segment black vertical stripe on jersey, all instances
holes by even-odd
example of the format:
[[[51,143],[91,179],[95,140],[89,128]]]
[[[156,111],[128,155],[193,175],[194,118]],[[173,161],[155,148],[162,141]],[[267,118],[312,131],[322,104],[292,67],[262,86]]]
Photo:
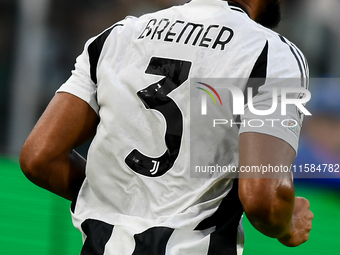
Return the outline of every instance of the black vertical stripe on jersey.
[[[236,255],[237,253],[237,234],[239,222],[243,213],[243,208],[238,195],[238,179],[235,179],[232,188],[227,195],[222,201],[220,205],[214,214],[208,218],[202,221],[194,230],[204,230],[216,226],[215,230],[210,236],[210,241],[207,255],[217,255],[221,254]]]
[[[86,239],[82,249],[80,255],[102,255],[104,254],[105,246],[108,241],[111,237],[114,226],[104,222],[98,220],[90,219],[86,219],[81,225],[81,227],[86,236]]]
[[[262,51],[255,64],[251,73],[245,89],[244,95],[245,97],[245,105],[248,101],[247,92],[249,87],[253,87],[253,97],[257,95],[258,93],[259,87],[265,84],[266,79],[267,75],[268,59],[268,50],[269,46],[267,41]]]
[[[304,73],[305,78],[307,75],[307,66],[305,60],[306,60],[302,55],[302,54],[298,48],[293,44],[291,46],[294,48],[297,53],[299,57],[301,62],[302,62]]]
[[[290,50],[294,56],[298,64],[299,69],[301,74],[301,86],[304,87],[305,87],[305,80],[302,65],[303,67],[303,65],[295,52],[294,49],[286,40],[282,35],[279,35],[280,38],[282,42],[284,42],[290,49]]]
[[[296,47],[295,45],[289,43],[283,36],[279,35],[280,38],[282,42],[286,44],[290,49],[298,64],[301,75],[301,87],[308,89],[309,85],[309,82],[307,74],[307,66],[302,56],[299,51]],[[298,118],[300,121],[300,125],[302,125],[303,115],[303,114],[298,108],[297,110],[297,114]],[[301,92],[299,95],[300,98],[301,94]],[[297,54],[295,52],[296,50]],[[299,58],[298,56],[299,54]]]
[[[307,62],[306,58],[304,58],[300,50],[293,44],[290,46],[293,47],[297,53],[299,57],[303,67],[305,80],[303,85],[302,83],[302,86],[307,89],[308,89],[308,79],[307,66]]]
[[[97,67],[99,58],[104,44],[107,38],[113,29],[118,26],[123,26],[123,24],[117,24],[112,27],[108,29],[100,35],[89,45],[88,49],[90,66],[90,73],[92,81],[96,84],[97,84]]]
[[[173,233],[174,229],[166,227],[153,227],[141,233],[137,234],[134,235],[135,243],[136,246],[132,255],[165,255],[166,250],[166,246],[170,237]]]
[[[258,93],[260,87],[265,84],[266,79],[267,75],[268,59],[268,52],[269,46],[267,41],[265,45],[254,66],[250,75],[244,91],[244,100],[245,100],[244,104],[245,106],[248,102],[248,88],[251,87],[253,88],[253,95],[251,96],[255,97]],[[240,115],[238,115],[235,120],[236,123],[240,123],[241,119]],[[237,124],[238,127],[240,127],[240,124]]]

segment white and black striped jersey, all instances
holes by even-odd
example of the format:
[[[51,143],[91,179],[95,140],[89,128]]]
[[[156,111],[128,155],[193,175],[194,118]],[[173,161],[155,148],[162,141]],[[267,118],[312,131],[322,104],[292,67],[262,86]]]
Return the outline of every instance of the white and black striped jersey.
[[[189,91],[191,78],[247,78],[251,77],[298,78],[306,83],[307,71],[305,59],[300,51],[285,38],[255,23],[241,8],[220,0],[194,0],[187,4],[144,15],[139,18],[128,17],[88,41],[83,52],[78,58],[71,78],[57,91],[73,94],[87,102],[101,118],[96,135],[89,149],[86,170],[86,177],[77,199],[72,205],[73,224],[82,232],[84,244],[81,254],[128,255],[189,255],[241,254],[244,241],[241,220],[243,211],[238,196],[236,174],[223,174],[209,178],[194,178],[190,176],[190,122]],[[222,142],[212,144],[206,141],[207,146],[204,157],[206,162],[218,162],[226,157],[229,164],[238,166],[238,138],[240,132],[253,132],[251,128],[236,127],[224,129]],[[296,149],[298,138],[294,132],[288,132],[283,128],[272,129],[264,127],[262,132],[285,140]],[[298,119],[296,109],[287,113],[293,118]],[[269,99],[262,95],[261,103]],[[202,140],[212,136],[208,134]]]

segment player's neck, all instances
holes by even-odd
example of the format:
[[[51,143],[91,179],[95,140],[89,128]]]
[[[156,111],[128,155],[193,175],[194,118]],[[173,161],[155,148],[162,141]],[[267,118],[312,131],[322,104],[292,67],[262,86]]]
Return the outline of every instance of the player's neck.
[[[244,9],[246,10],[249,15],[251,19],[255,20],[258,15],[259,12],[261,8],[261,1],[259,0],[226,0],[229,2],[235,3],[239,5]]]

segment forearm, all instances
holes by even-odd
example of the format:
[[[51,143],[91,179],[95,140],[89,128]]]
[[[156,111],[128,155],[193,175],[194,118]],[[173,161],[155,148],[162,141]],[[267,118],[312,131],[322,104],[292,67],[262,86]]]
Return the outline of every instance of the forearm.
[[[288,230],[291,222],[294,206],[295,190],[291,173],[280,172],[274,173],[267,172],[265,173],[240,173],[239,190],[239,195],[244,209],[247,216],[254,227],[265,235],[277,238],[285,234]],[[285,142],[278,138],[266,135],[254,133],[245,133],[240,135],[240,167],[250,167],[267,165],[289,167],[295,159],[295,151]]]
[[[275,238],[279,238],[288,234],[292,218],[293,213],[295,193],[294,186],[290,178],[285,178],[283,179],[271,180],[264,191],[262,187],[261,193],[255,194],[257,189],[249,185],[248,187],[253,190],[254,196],[263,197],[263,200],[256,199],[258,200],[245,201],[244,204],[246,203],[245,212],[250,222],[257,230],[266,235]],[[263,179],[262,182],[257,185],[263,185]]]
[[[85,177],[85,172],[86,160],[73,150],[69,155],[65,154],[57,157],[52,160],[45,162],[43,160],[34,162],[35,161],[28,161],[24,159],[24,156],[22,156],[20,161],[21,167],[23,171],[27,178],[35,184],[60,196],[69,200],[73,200],[77,194],[82,183]]]
[[[99,120],[99,118],[96,113],[86,102],[77,97],[67,93],[57,93],[52,100],[25,142],[20,155],[20,165],[25,175],[35,184],[67,199],[73,200],[77,193],[85,177],[85,169],[86,161],[72,149],[86,142],[94,137]]]

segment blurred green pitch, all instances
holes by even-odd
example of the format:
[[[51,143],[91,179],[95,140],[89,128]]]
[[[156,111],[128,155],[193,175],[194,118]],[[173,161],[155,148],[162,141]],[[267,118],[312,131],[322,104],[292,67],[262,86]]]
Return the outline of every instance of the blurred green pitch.
[[[17,159],[0,158],[0,202],[1,206],[0,215],[0,254],[17,255],[75,255],[80,254],[81,246],[81,234],[73,227],[69,211],[70,202],[63,199],[32,184],[25,178],[20,169]],[[308,242],[296,248],[283,247],[277,240],[266,237],[255,230],[244,217],[244,226],[246,234],[246,241],[244,255],[273,254],[278,255],[313,254],[339,254],[340,242],[340,192],[313,186],[297,186],[295,195],[307,197],[311,203],[311,209],[314,213],[313,228]]]

